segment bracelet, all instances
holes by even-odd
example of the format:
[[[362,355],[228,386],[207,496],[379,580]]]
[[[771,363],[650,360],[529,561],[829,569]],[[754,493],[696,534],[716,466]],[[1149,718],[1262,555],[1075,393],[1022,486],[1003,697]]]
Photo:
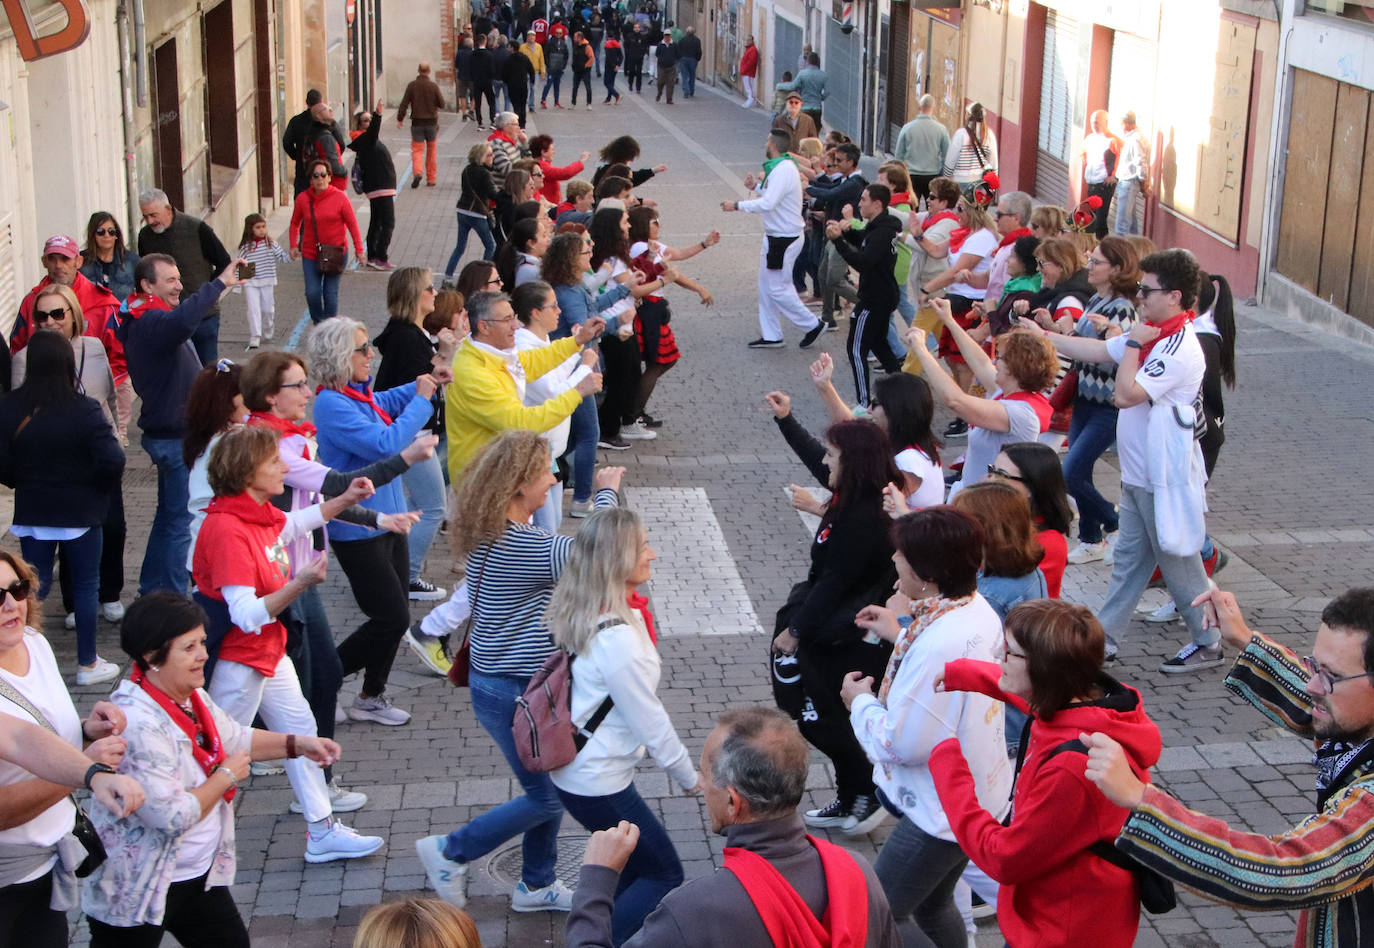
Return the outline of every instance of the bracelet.
[[[293,733],[286,736],[286,757],[289,759],[295,759],[299,757],[296,747],[296,735]]]
[[[704,240],[699,243],[701,244],[700,245],[702,250],[708,249],[708,246]]]
[[[1141,343],[1134,339],[1130,339],[1124,344],[1128,348],[1133,348],[1138,350],[1143,348]]]
[[[221,772],[228,776],[232,787],[238,787],[238,779],[234,772],[229,767],[222,765],[220,765],[215,768],[215,773],[219,773]]]

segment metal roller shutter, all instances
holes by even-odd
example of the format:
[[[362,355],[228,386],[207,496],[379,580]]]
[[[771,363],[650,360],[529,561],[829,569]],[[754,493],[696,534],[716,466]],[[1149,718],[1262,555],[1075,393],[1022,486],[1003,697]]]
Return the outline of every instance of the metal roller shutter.
[[[843,32],[841,22],[829,17],[826,22],[826,45],[821,65],[827,75],[827,96],[823,104],[822,114],[826,124],[856,140],[861,137],[860,104],[862,78],[860,74],[862,31],[857,29],[847,35]]]
[[[1126,110],[1135,111],[1138,128],[1153,140],[1154,80],[1156,64],[1156,47],[1153,41],[1116,31],[1113,37],[1108,106],[1112,128],[1119,134],[1121,130],[1121,117]],[[1145,219],[1145,201],[1143,195],[1138,193],[1136,199],[1136,218],[1143,223]],[[1114,224],[1116,211],[1113,206],[1108,220]]]
[[[1068,165],[1071,149],[1075,110],[1073,102],[1079,64],[1078,51],[1078,25],[1074,19],[1049,10],[1045,27],[1035,183],[1037,196],[1045,201],[1063,206],[1068,202]]]
[[[791,72],[795,75],[803,44],[803,32],[801,27],[775,13],[774,18],[774,49],[773,60],[774,66],[773,85],[782,81],[783,72]],[[773,89],[761,82],[758,91],[762,102],[771,105]]]
[[[910,61],[910,19],[909,4],[905,2],[894,2],[891,6],[891,48],[889,54],[887,91],[887,115],[889,139],[888,149],[895,145],[898,133],[907,120],[908,80]]]

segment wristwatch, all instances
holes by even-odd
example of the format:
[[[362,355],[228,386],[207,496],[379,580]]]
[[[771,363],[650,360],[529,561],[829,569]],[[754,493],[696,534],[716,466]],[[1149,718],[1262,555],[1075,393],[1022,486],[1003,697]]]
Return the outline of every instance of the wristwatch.
[[[83,778],[83,784],[87,790],[92,790],[91,782],[94,776],[101,773],[114,774],[118,771],[109,765],[102,762],[94,762],[87,770]]]

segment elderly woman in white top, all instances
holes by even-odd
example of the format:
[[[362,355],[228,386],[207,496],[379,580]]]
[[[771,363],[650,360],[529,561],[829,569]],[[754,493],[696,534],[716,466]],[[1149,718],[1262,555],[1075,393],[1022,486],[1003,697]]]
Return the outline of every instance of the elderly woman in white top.
[[[572,719],[584,725],[608,700],[612,705],[591,737],[570,764],[549,773],[567,812],[589,831],[610,829],[625,819],[639,826],[640,840],[623,871],[613,911],[612,934],[616,946],[631,937],[666,894],[683,882],[684,873],[671,839],[633,785],[636,766],[647,752],[686,795],[700,793],[701,780],[656,693],[661,673],[651,614],[636,588],[649,580],[654,555],[638,515],[623,509],[598,510],[587,519],[574,540],[572,556],[548,606],[548,625],[556,645],[577,656],[570,706]]]
[[[75,872],[87,855],[83,847],[71,836],[77,811],[70,797],[72,788],[40,779],[16,763],[0,762],[0,944],[53,948],[66,948],[68,941],[67,919],[62,909],[75,907]],[[41,625],[36,597],[37,581],[33,568],[12,553],[0,549],[0,717],[28,721],[48,729],[75,748],[84,747],[88,763],[98,761],[116,768],[125,754],[124,713],[107,701],[96,702],[89,717],[82,721],[70,699],[51,647],[43,635],[29,624]]]
[[[550,345],[550,334],[558,330],[560,310],[553,288],[547,283],[536,279],[519,285],[512,296],[512,304],[522,328],[516,329],[515,342],[517,350],[541,348]],[[525,405],[539,405],[574,387],[596,368],[598,354],[592,348],[571,356],[555,369],[536,379],[526,380]],[[557,532],[562,519],[563,483],[559,481],[549,488],[547,502],[534,512],[534,524],[552,532]],[[554,427],[541,433],[549,443],[552,457],[555,461],[567,451],[572,418],[566,418]]]
[[[104,346],[98,339],[85,334],[87,329],[81,304],[70,287],[51,283],[35,301],[33,312],[34,331],[52,330],[64,335],[72,344],[80,390],[98,402],[111,425],[115,427],[118,416],[118,391]],[[98,596],[101,610],[107,620],[117,622],[122,618],[124,609],[120,599],[124,583],[123,557],[126,534],[126,524],[121,484],[116,484],[110,491],[110,503],[102,529],[102,549],[99,569],[100,581]],[[72,582],[65,555],[59,552],[59,575],[67,629],[76,627]],[[12,389],[22,386],[27,368],[27,347],[14,354],[11,367]]]
[[[853,671],[840,689],[856,736],[875,766],[874,779],[881,801],[900,821],[874,863],[905,946],[964,945],[965,927],[953,899],[954,888],[967,863],[941,806],[928,765],[931,750],[944,739],[957,735],[969,761],[980,805],[1000,819],[1007,811],[1013,775],[1005,754],[1003,707],[998,701],[969,692],[945,693],[938,687],[947,661],[968,656],[994,662],[1002,650],[1002,627],[997,614],[976,590],[983,549],[983,530],[975,518],[947,506],[934,506],[900,518],[893,529],[899,593],[885,607],[865,606],[854,622],[895,646],[876,696],[873,680]],[[899,622],[894,609],[906,613]]]
[[[109,857],[85,882],[83,901],[94,947],[157,944],[168,931],[186,948],[247,948],[249,937],[229,890],[235,871],[233,801],[238,783],[248,775],[250,761],[303,757],[323,767],[339,758],[339,745],[324,738],[251,729],[234,721],[204,692],[205,613],[191,601],[165,590],[140,597],[129,609],[121,629],[121,646],[134,662],[129,680],[122,681],[110,699],[127,717],[127,752],[119,770],[136,778],[146,791],[147,804],[128,817],[96,809],[90,814]]]

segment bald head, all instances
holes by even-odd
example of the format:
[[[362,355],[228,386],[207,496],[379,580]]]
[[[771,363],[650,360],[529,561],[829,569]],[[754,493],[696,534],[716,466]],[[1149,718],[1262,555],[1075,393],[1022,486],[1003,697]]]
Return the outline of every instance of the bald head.
[[[936,105],[936,100],[931,94],[923,94],[918,101],[919,112],[927,114],[933,112]]]
[[[431,72],[431,64],[426,61],[421,61],[417,68],[419,73],[427,75]]]

